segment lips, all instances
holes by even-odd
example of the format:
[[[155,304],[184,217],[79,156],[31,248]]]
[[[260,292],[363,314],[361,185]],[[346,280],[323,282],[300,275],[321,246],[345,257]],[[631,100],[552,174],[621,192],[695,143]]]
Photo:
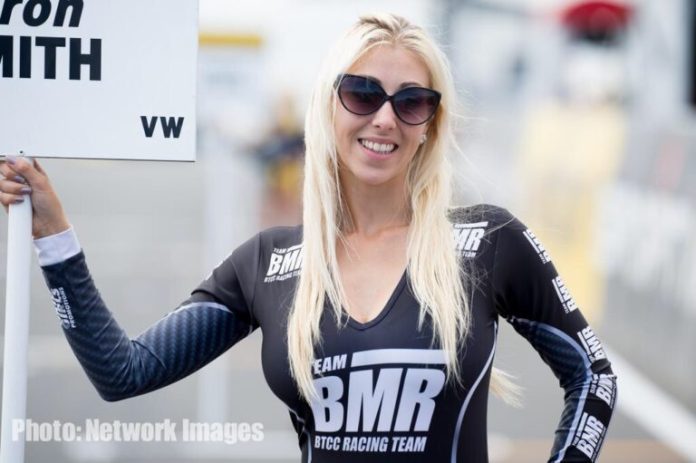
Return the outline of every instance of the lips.
[[[390,154],[398,148],[398,145],[393,143],[385,143],[363,139],[357,139],[361,145],[371,151],[383,155]]]

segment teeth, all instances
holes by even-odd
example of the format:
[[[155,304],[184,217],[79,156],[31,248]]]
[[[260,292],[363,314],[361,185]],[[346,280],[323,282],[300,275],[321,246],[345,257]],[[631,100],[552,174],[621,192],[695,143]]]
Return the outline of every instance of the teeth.
[[[367,148],[373,151],[381,153],[388,153],[394,151],[396,145],[392,144],[385,144],[375,143],[368,140],[362,140],[361,138],[360,143]]]

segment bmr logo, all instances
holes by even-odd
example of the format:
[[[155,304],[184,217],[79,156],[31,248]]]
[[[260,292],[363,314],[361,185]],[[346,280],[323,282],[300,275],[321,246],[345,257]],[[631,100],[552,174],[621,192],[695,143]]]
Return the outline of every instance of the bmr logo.
[[[313,380],[318,396],[311,402],[316,432],[323,433],[347,432],[352,433],[391,432],[428,432],[435,407],[435,398],[442,392],[445,382],[445,374],[440,368],[428,368],[421,365],[440,365],[445,363],[443,350],[401,349],[380,349],[353,353],[350,367],[354,371],[350,371],[346,385],[342,378],[337,376],[323,376]],[[337,356],[332,359],[315,362],[314,371],[325,371],[333,366],[345,366],[344,356]],[[419,364],[419,367],[381,367],[386,364]]]
[[[606,430],[604,425],[595,417],[584,412],[573,441],[573,445],[582,452],[589,458],[594,461],[598,449],[604,437],[604,434]]]
[[[589,326],[577,333],[583,347],[588,355],[591,362],[601,359],[605,359],[606,355],[599,340],[590,327]]]
[[[479,248],[487,226],[488,226],[488,221],[483,222],[464,224],[454,224],[453,231],[455,246],[456,250],[461,253],[464,257],[471,258],[475,256]]]
[[[577,305],[576,303],[570,294],[566,286],[560,276],[558,276],[552,280],[552,283],[566,314],[571,312],[577,309]]]
[[[524,235],[540,258],[543,264],[545,264],[551,261],[549,254],[534,233],[529,229],[528,229],[523,232],[523,236]]]
[[[613,408],[615,399],[615,385],[613,380],[613,376],[602,374],[594,375],[590,387],[590,393],[594,395],[605,402],[609,407]]]
[[[354,371],[350,373],[347,395],[347,406],[344,408],[340,401],[344,396],[344,384],[340,378],[333,376],[324,377],[313,381],[321,398],[312,402],[312,408],[317,432],[336,432],[342,429],[346,432],[391,432],[428,431],[435,406],[434,398],[442,391],[445,380],[445,374],[442,370],[417,368],[382,368],[376,372],[372,370]]]
[[[281,281],[292,277],[299,276],[303,258],[303,247],[301,244],[287,248],[274,248],[273,252],[271,255],[264,282],[267,283],[275,281]]]

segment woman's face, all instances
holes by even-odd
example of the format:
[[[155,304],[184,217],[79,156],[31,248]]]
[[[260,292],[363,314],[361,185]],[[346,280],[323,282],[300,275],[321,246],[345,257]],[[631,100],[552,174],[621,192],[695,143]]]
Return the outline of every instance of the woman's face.
[[[374,113],[367,115],[357,115],[347,111],[337,99],[336,103],[335,128],[341,180],[345,186],[383,186],[391,184],[395,187],[402,188],[406,179],[406,172],[427,129],[428,123],[414,126],[406,124],[396,116],[390,102],[386,102]],[[379,82],[388,95],[392,95],[402,88],[411,86],[430,87],[429,73],[423,62],[413,53],[400,46],[383,46],[374,49],[365,55],[349,69],[347,73],[371,78]],[[393,149],[387,153],[383,151],[385,145],[393,145]],[[374,144],[383,145],[378,148]]]

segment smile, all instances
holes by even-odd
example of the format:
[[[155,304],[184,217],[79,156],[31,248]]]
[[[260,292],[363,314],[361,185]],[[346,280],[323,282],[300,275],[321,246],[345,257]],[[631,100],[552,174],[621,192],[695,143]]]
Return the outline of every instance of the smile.
[[[381,154],[388,154],[394,151],[398,148],[398,145],[389,143],[390,144],[385,144],[377,143],[367,140],[363,139],[359,139],[360,144],[364,147],[374,152]]]

